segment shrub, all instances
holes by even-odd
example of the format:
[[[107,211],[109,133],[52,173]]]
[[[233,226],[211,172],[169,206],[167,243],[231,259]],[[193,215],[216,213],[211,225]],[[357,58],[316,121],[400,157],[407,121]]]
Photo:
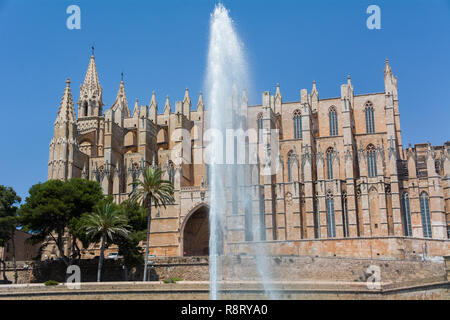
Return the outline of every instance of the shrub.
[[[49,280],[45,282],[44,285],[47,286],[54,286],[59,285],[59,282],[58,282],[54,280]]]
[[[175,277],[176,278],[172,278],[164,280],[163,282],[167,284],[170,283],[175,283],[181,281],[182,281],[182,279]]]

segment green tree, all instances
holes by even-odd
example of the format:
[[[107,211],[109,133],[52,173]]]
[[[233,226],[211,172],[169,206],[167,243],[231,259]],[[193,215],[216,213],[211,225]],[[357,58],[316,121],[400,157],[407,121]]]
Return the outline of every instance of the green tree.
[[[82,229],[85,230],[87,235],[92,238],[93,241],[101,241],[100,256],[98,266],[97,281],[101,282],[101,275],[104,258],[104,251],[106,245],[114,242],[114,238],[117,236],[127,237],[129,232],[126,228],[129,228],[126,217],[120,212],[115,204],[109,201],[103,201],[96,206],[94,212],[93,212],[82,217]]]
[[[147,281],[147,273],[149,249],[149,242],[151,222],[151,209],[152,205],[156,207],[163,206],[165,209],[166,205],[174,203],[173,190],[172,182],[162,179],[163,171],[157,168],[148,167],[143,173],[143,177],[142,181],[137,179],[132,183],[133,187],[133,190],[131,194],[131,199],[134,201],[140,202],[142,206],[148,210],[147,225],[146,246],[144,266],[144,272],[143,281]]]
[[[57,248],[60,256],[67,266],[71,265],[75,259],[81,258],[81,251],[78,245],[78,240],[83,240],[84,234],[79,231],[79,220],[84,213],[92,212],[95,205],[104,197],[100,185],[96,182],[83,179],[72,179],[67,181],[52,180],[32,186],[29,191],[29,195],[19,211],[20,221],[23,229],[32,232],[32,239],[35,243],[44,242],[44,246],[48,245],[49,239],[55,242]],[[69,235],[70,243],[64,243],[65,235]],[[70,249],[68,254],[64,251],[66,244]]]
[[[15,233],[18,226],[18,219],[17,215],[18,207],[15,205],[20,203],[21,199],[11,187],[6,187],[0,184],[0,247],[5,246],[8,241],[11,240],[12,246],[12,255],[13,259],[14,273],[15,283],[17,283],[18,276],[17,273],[17,269],[15,253]],[[5,282],[7,281],[6,274],[6,265],[4,260],[0,259],[0,262],[3,266],[3,278]]]
[[[140,265],[144,262],[142,249],[140,245],[140,242],[145,240],[146,230],[146,210],[137,203],[129,200],[124,200],[119,206],[119,210],[123,215],[127,217],[129,226],[131,227],[130,232],[127,237],[118,236],[115,241],[118,246],[118,255],[123,256],[124,272],[124,280],[128,282],[129,274],[132,268]]]

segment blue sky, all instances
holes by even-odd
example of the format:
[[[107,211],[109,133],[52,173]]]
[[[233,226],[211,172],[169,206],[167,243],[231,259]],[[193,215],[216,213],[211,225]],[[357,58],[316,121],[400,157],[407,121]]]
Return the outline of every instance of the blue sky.
[[[31,185],[47,179],[48,148],[53,132],[53,125],[67,77],[71,78],[74,97],[78,99],[79,89],[89,62],[90,48],[94,43],[96,59],[106,107],[110,107],[117,93],[121,71],[125,73],[126,92],[131,107],[137,97],[141,104],[148,104],[154,89],[161,109],[164,104],[164,97],[169,94],[173,107],[175,100],[181,100],[186,86],[190,88],[191,97],[196,100],[204,82],[208,36],[209,16],[215,4],[214,0],[166,0],[162,1],[136,0],[123,1],[107,0],[0,0],[0,151],[0,184],[13,186],[23,198]],[[372,1],[292,0],[224,0],[245,45],[251,72],[252,87],[249,93],[250,104],[260,104],[263,90],[274,91],[278,81],[285,101],[298,101],[301,88],[311,89],[312,81],[317,80],[320,98],[339,96],[340,87],[350,73],[356,94],[383,91],[383,71],[385,58],[389,58],[394,72],[398,76],[401,122],[404,145],[429,141],[436,145],[450,139],[450,0]],[[67,30],[66,25],[66,8],[73,3],[81,7],[81,30]],[[381,30],[369,30],[366,26],[366,9],[371,3],[381,7]]]

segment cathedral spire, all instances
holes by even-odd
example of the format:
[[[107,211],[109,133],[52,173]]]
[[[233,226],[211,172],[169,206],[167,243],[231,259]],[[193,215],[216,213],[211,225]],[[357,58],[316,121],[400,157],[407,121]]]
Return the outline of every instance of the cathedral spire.
[[[89,63],[88,67],[83,84],[81,85],[80,90],[78,114],[79,118],[97,116],[102,116],[102,109],[103,105],[102,96],[102,88],[100,85],[94,54],[92,54]]]
[[[100,84],[94,55],[92,53],[89,63],[87,71],[85,77],[84,82],[81,88],[84,94],[86,94],[89,96],[93,94],[96,95],[101,95],[102,91]]]
[[[60,106],[58,111],[58,115],[55,124],[57,123],[61,124],[65,122],[71,122],[75,121],[75,113],[72,95],[70,87],[70,81],[69,77],[66,81],[66,85],[63,96],[61,100]]]
[[[48,170],[48,179],[55,179],[66,180],[75,176],[74,167],[75,154],[78,149],[77,141],[76,137],[77,131],[74,106],[70,85],[70,80],[67,78],[63,97],[62,97],[54,127],[54,134],[50,144]]]

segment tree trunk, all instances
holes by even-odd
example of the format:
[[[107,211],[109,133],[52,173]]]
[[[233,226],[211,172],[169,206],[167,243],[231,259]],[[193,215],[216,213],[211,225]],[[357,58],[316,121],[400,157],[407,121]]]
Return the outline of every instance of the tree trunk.
[[[99,260],[98,269],[97,278],[97,282],[101,282],[101,275],[103,262],[104,258],[105,240],[105,234],[102,235],[102,240]]]
[[[144,272],[143,279],[144,283],[148,279],[147,274],[148,265],[149,247],[150,228],[151,226],[151,196],[150,194],[148,201],[148,212],[147,231],[146,251],[145,253]]]
[[[5,260],[0,259],[0,263],[3,267],[2,274],[3,272],[3,279],[5,283],[5,285],[8,280],[6,274],[6,265],[4,261]]]
[[[15,234],[15,230],[13,230],[11,239],[12,243],[12,256],[13,260],[14,276],[14,283],[17,284],[18,280],[17,263],[16,264],[15,247],[15,240],[14,238]]]

